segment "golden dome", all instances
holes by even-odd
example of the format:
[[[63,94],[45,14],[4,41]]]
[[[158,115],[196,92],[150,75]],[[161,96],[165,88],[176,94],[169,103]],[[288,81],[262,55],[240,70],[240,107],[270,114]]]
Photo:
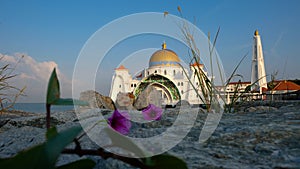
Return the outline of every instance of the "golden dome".
[[[254,33],[255,36],[259,35],[259,33],[257,29],[256,29]]]
[[[174,51],[167,49],[166,50],[166,46],[165,42],[162,46],[162,49],[157,51],[154,53],[152,55],[149,62],[149,67],[156,66],[179,66],[178,64],[180,61],[179,57],[177,55]]]

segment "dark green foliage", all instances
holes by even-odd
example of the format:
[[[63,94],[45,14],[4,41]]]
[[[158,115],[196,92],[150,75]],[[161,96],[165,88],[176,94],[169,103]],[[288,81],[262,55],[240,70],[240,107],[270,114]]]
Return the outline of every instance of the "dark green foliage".
[[[291,81],[299,85],[300,85],[300,80],[299,79],[296,79],[292,80],[288,80]]]
[[[151,168],[160,169],[166,169],[170,168],[182,169],[187,169],[186,163],[182,160],[174,156],[166,154],[161,154],[163,155],[159,155],[151,157]]]
[[[21,152],[14,157],[6,159],[0,159],[0,168],[26,169],[51,169],[55,168],[55,164],[59,156],[62,151],[68,144],[72,142],[75,137],[82,131],[81,127],[77,126],[58,133],[57,132],[56,128],[52,128],[48,130],[46,134],[47,140],[45,143],[36,146],[27,150]],[[76,165],[81,166],[86,165],[85,168],[92,168],[96,164],[91,160],[82,160],[84,161],[79,161],[75,163]],[[64,166],[68,168],[68,165]],[[70,164],[71,165],[75,165],[74,164]]]
[[[56,70],[55,67],[50,77],[48,84],[47,95],[46,100],[46,104],[51,105],[73,105],[86,106],[90,105],[88,103],[80,100],[76,100],[71,98],[60,98],[60,87],[58,78],[57,77]]]
[[[96,165],[95,164],[92,160],[87,159],[84,159],[80,160],[64,165],[56,168],[59,169],[85,169],[92,168]]]
[[[47,94],[46,101],[47,104],[54,104],[60,97],[60,88],[59,83],[56,72],[56,71],[55,67],[50,77],[48,84]]]

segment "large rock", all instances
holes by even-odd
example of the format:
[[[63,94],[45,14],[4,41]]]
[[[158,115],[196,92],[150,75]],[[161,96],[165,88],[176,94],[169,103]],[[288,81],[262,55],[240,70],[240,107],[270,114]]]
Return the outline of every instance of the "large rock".
[[[176,106],[178,109],[178,107],[186,109],[186,108],[190,108],[191,107],[190,103],[186,100],[179,100],[181,101],[177,102]]]
[[[152,86],[148,86],[147,88],[140,93],[134,104],[134,107],[139,110],[144,108],[151,104],[155,105],[157,107],[161,107],[162,102],[161,93]]]
[[[118,93],[116,100],[116,108],[119,110],[136,110],[133,106],[135,100],[135,96],[131,93],[125,93],[119,92],[121,93]]]
[[[80,93],[80,98],[78,99],[89,102],[90,107],[93,108],[101,108],[113,110],[115,109],[115,107],[114,103],[110,97],[106,96],[104,96],[95,91],[89,90]]]

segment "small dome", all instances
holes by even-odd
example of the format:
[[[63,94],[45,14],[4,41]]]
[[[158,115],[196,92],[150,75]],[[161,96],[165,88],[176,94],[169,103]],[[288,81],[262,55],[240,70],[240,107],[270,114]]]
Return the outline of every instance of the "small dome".
[[[119,67],[114,70],[127,70],[128,72],[128,69],[123,66],[125,65],[120,65]]]
[[[180,66],[177,64],[181,61],[180,60],[178,56],[174,51],[167,49],[166,50],[166,46],[165,42],[162,46],[162,49],[157,51],[154,53],[152,55],[149,62],[149,67],[156,66]]]
[[[255,30],[254,34],[255,36],[259,35],[259,34],[258,30]]]

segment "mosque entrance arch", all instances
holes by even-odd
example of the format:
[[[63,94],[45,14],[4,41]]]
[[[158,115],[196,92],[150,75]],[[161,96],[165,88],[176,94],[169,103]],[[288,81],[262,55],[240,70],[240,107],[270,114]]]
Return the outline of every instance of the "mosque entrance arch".
[[[138,85],[134,91],[134,94],[136,97],[144,90],[149,86],[152,86],[160,92],[163,100],[163,104],[176,104],[181,98],[179,91],[175,84],[169,79],[168,78],[161,75],[153,74],[143,79]]]

